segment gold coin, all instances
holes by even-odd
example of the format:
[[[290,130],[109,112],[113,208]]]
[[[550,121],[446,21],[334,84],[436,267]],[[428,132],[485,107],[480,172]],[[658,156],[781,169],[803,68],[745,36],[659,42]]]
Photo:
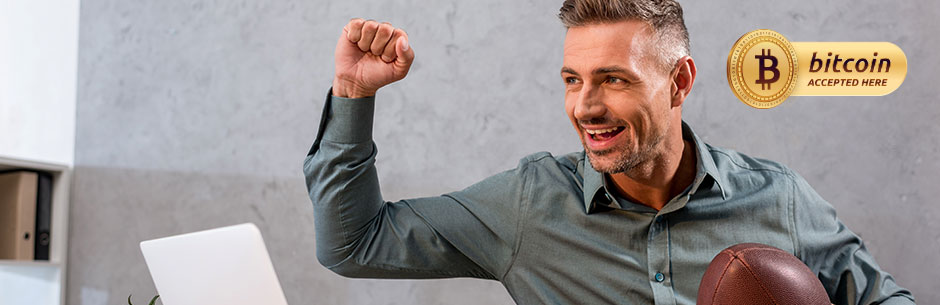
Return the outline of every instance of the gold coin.
[[[727,73],[728,81],[733,93],[744,103],[755,108],[765,109],[777,106],[789,97],[796,84],[797,54],[791,43],[781,34],[771,30],[763,29],[750,32],[744,35],[737,40],[729,53],[727,67]]]

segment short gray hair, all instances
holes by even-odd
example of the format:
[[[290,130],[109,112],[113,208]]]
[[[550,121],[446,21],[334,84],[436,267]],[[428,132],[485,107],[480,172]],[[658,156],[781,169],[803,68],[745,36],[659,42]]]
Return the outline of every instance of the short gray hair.
[[[593,24],[612,23],[621,21],[634,20],[646,22],[651,28],[658,41],[658,52],[660,64],[669,72],[681,57],[690,55],[690,45],[688,31],[684,22],[682,9],[678,2],[671,0],[565,0],[560,10],[559,17],[566,28]]]

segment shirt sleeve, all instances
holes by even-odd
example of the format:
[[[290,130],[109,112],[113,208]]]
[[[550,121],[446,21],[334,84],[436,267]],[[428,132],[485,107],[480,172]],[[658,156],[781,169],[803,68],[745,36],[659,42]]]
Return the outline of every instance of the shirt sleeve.
[[[328,94],[316,139],[305,160],[303,168],[309,193],[314,209],[317,256],[322,265],[343,276],[377,278],[416,278],[474,277],[499,280],[508,269],[516,250],[525,180],[525,165],[488,178],[464,190],[439,196],[387,202],[381,196],[375,164],[377,150],[372,138],[373,115],[375,98],[347,99]]]
[[[829,294],[830,299],[835,305],[850,304],[914,304],[913,296],[909,291],[897,285],[892,276],[880,268],[866,248],[861,238],[848,229],[836,216],[836,210],[811,188],[803,178],[791,171],[793,179],[793,191],[794,219],[798,243],[798,255],[818,277]]]

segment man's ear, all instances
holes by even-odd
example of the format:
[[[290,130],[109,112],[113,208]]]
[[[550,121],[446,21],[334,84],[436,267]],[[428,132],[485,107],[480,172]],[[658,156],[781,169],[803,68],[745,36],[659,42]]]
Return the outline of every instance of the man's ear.
[[[689,94],[695,79],[697,71],[693,59],[689,56],[684,56],[677,61],[676,66],[672,74],[671,99],[672,103],[672,107],[676,107],[681,106]]]

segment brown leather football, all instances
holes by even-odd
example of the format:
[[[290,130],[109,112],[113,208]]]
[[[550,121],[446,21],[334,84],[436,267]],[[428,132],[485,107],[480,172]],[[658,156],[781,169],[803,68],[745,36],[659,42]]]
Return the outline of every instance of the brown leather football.
[[[754,243],[744,243],[732,246],[722,251],[712,260],[703,277],[699,288],[697,305],[767,304],[790,305],[830,305],[828,294],[814,273],[800,260],[786,251],[766,245]]]

